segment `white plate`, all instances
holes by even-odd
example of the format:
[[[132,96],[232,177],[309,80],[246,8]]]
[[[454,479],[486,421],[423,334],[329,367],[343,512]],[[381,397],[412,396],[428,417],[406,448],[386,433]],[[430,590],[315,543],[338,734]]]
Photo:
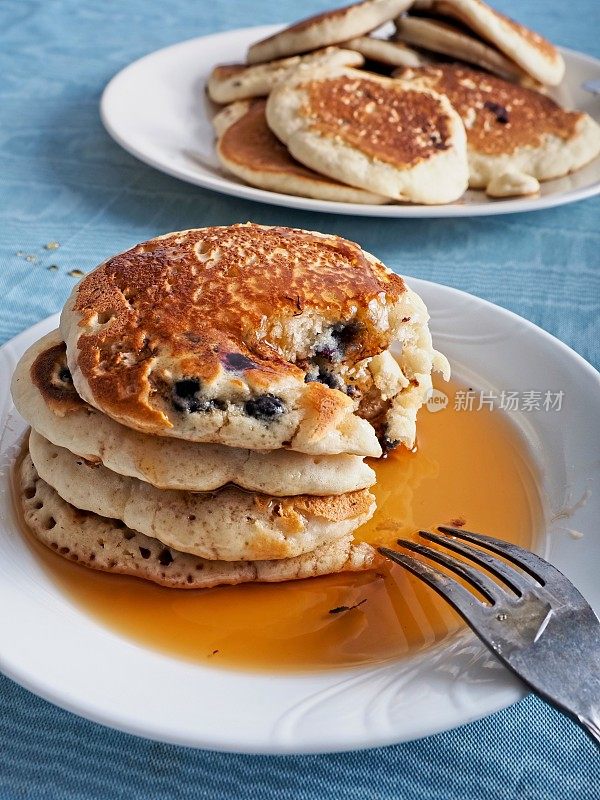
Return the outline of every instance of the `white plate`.
[[[20,534],[10,498],[9,473],[25,426],[12,405],[8,389],[13,368],[26,347],[58,324],[55,315],[19,335],[0,350],[0,651],[0,669],[23,686],[64,708],[115,728],[167,742],[220,750],[272,753],[318,752],[362,748],[409,740],[458,726],[512,704],[525,694],[520,684],[507,674],[470,633],[464,631],[420,655],[386,665],[294,675],[245,673],[190,664],[145,648],[102,626],[73,604],[52,581]],[[484,389],[565,391],[562,411],[511,415],[521,428],[543,475],[541,489],[547,530],[540,549],[579,586],[596,610],[600,612],[600,538],[597,521],[600,517],[600,481],[598,455],[600,451],[600,376],[593,368],[563,344],[529,322],[487,302],[447,287],[414,279],[409,282],[421,294],[430,309],[435,342],[449,357],[456,375]]]
[[[468,191],[458,203],[441,206],[402,205],[366,205],[317,200],[271,192],[246,185],[223,171],[214,152],[214,134],[211,122],[215,107],[206,99],[204,88],[208,75],[215,64],[242,61],[249,44],[274,32],[280,27],[271,25],[233,30],[190,40],[152,53],[129,65],[113,78],[104,91],[101,102],[101,118],[108,132],[122,147],[142,161],[168,174],[194,184],[226,194],[275,205],[332,213],[384,217],[455,217],[503,214],[547,208],[580,200],[600,192],[600,158],[570,176],[543,184],[540,195],[534,198],[491,200],[481,191]],[[600,99],[580,88],[583,81],[600,78],[600,60],[562,48],[567,67],[566,76],[559,90],[553,94],[564,106],[586,111],[600,122]]]

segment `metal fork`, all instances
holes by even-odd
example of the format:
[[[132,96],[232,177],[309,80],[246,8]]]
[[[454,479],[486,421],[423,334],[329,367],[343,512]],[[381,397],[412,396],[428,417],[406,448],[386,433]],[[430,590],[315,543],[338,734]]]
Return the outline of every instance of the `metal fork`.
[[[540,557],[516,545],[487,536],[452,527],[439,526],[444,537],[428,531],[418,531],[421,537],[454,552],[483,568],[502,582],[504,587],[476,567],[440,550],[400,538],[398,545],[441,565],[464,580],[485,598],[485,604],[455,579],[419,559],[384,547],[378,548],[382,554],[420,578],[450,603],[497,658],[539,695],[573,717],[600,745],[600,623],[593,610],[580,593],[560,571]],[[502,559],[509,561],[520,569],[515,569]]]

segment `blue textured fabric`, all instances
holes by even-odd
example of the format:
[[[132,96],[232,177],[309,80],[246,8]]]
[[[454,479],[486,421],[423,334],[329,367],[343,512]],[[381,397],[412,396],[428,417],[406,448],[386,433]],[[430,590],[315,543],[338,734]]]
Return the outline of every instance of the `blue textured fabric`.
[[[142,54],[192,36],[237,26],[287,20],[329,5],[319,0],[299,4],[291,0],[232,0],[228,3],[203,0],[107,0],[2,0],[0,8],[0,342],[60,308],[73,285],[72,269],[88,270],[109,255],[153,235],[175,229],[248,220],[322,229],[354,238],[401,272],[463,288],[519,313],[562,339],[598,367],[600,360],[600,199],[563,208],[509,217],[469,220],[397,221],[317,215],[255,204],[206,192],[166,177],[135,161],[110,140],[99,123],[98,102],[102,88],[115,72]],[[105,729],[56,708],[0,676],[0,800],[84,798],[248,798],[283,797],[304,800],[339,797],[361,800],[457,800],[488,797],[500,800],[595,799],[600,795],[600,763],[593,747],[577,727],[532,696],[508,710],[455,731],[410,744],[342,755],[276,758],[218,754],[161,745]],[[564,45],[598,55],[599,0],[497,0],[497,6]],[[60,250],[48,251],[42,246],[53,239],[61,242]]]

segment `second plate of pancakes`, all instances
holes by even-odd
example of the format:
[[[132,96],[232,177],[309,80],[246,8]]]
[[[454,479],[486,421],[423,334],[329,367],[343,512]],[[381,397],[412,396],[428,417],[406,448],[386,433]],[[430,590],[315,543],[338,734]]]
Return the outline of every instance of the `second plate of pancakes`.
[[[218,108],[206,98],[204,87],[213,67],[218,63],[237,61],[252,42],[272,34],[281,27],[271,25],[239,29],[192,39],[152,53],[131,64],[114,77],[105,89],[101,103],[102,120],[108,132],[123,148],[142,161],[163,172],[190,183],[225,194],[275,205],[330,213],[397,218],[410,217],[453,217],[493,215],[537,210],[573,202],[600,193],[600,159],[596,159],[572,175],[543,183],[539,195],[495,200],[488,197],[481,191],[468,190],[457,202],[444,205],[423,205],[344,202],[289,195],[252,187],[224,172],[215,153],[212,120]],[[600,61],[589,56],[561,48],[566,64],[566,75],[560,86],[548,94],[567,108],[578,108],[600,122],[600,103],[598,97],[585,90],[582,85],[600,75]]]

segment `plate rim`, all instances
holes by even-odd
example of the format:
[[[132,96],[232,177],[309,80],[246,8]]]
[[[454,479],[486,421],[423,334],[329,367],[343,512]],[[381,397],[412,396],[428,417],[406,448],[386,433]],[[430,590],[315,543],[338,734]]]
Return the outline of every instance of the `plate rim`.
[[[514,679],[507,684],[499,684],[490,689],[488,701],[467,713],[462,708],[460,721],[429,725],[418,733],[405,736],[396,734],[371,735],[367,741],[337,742],[332,744],[301,745],[271,740],[250,747],[246,738],[236,739],[235,734],[218,740],[197,736],[193,741],[170,730],[165,733],[165,723],[159,721],[150,728],[119,714],[119,710],[103,708],[97,701],[88,698],[86,703],[77,702],[62,685],[56,686],[30,664],[14,664],[5,652],[0,652],[0,670],[10,678],[27,689],[60,707],[98,723],[132,734],[178,745],[231,752],[278,754],[336,752],[382,746],[416,739],[453,729],[496,712],[515,703],[527,694],[527,690]],[[589,374],[600,388],[600,373],[578,353],[553,335],[516,313],[464,291],[435,282],[408,277],[406,281],[418,291],[425,285],[448,292],[459,300],[467,298],[499,314],[509,321],[517,322],[551,345],[559,356],[566,357]],[[56,323],[59,315],[55,314],[29,327],[4,344],[1,349],[19,347],[19,340],[38,335],[43,330]],[[357,675],[373,673],[373,667],[357,667],[330,672],[336,676]],[[454,639],[452,637],[427,651],[428,656],[451,646]],[[486,651],[470,632],[464,632],[464,640],[478,645],[482,652]],[[415,660],[415,664],[422,660],[422,653],[408,659],[405,663]],[[252,673],[235,672],[250,679]],[[163,656],[170,662],[174,661],[171,656]],[[291,677],[274,675],[269,678]]]
[[[544,196],[500,199],[493,202],[466,205],[459,202],[445,205],[393,205],[359,204],[309,198],[268,191],[235,181],[228,177],[204,175],[194,176],[187,171],[165,163],[150,155],[130,141],[121,132],[113,120],[110,108],[113,93],[124,75],[146,61],[172,51],[211,39],[226,39],[231,36],[255,32],[258,38],[270,35],[286,26],[280,23],[229,29],[186,39],[150,52],[131,62],[116,73],[105,86],[100,99],[99,110],[102,123],[109,136],[130,155],[156,170],[189,184],[221,194],[268,205],[312,212],[395,219],[414,219],[465,218],[485,216],[494,216],[548,209],[577,202],[600,194],[600,180],[587,186]],[[600,60],[588,54],[558,45],[558,50],[565,56],[587,63],[600,71]]]

